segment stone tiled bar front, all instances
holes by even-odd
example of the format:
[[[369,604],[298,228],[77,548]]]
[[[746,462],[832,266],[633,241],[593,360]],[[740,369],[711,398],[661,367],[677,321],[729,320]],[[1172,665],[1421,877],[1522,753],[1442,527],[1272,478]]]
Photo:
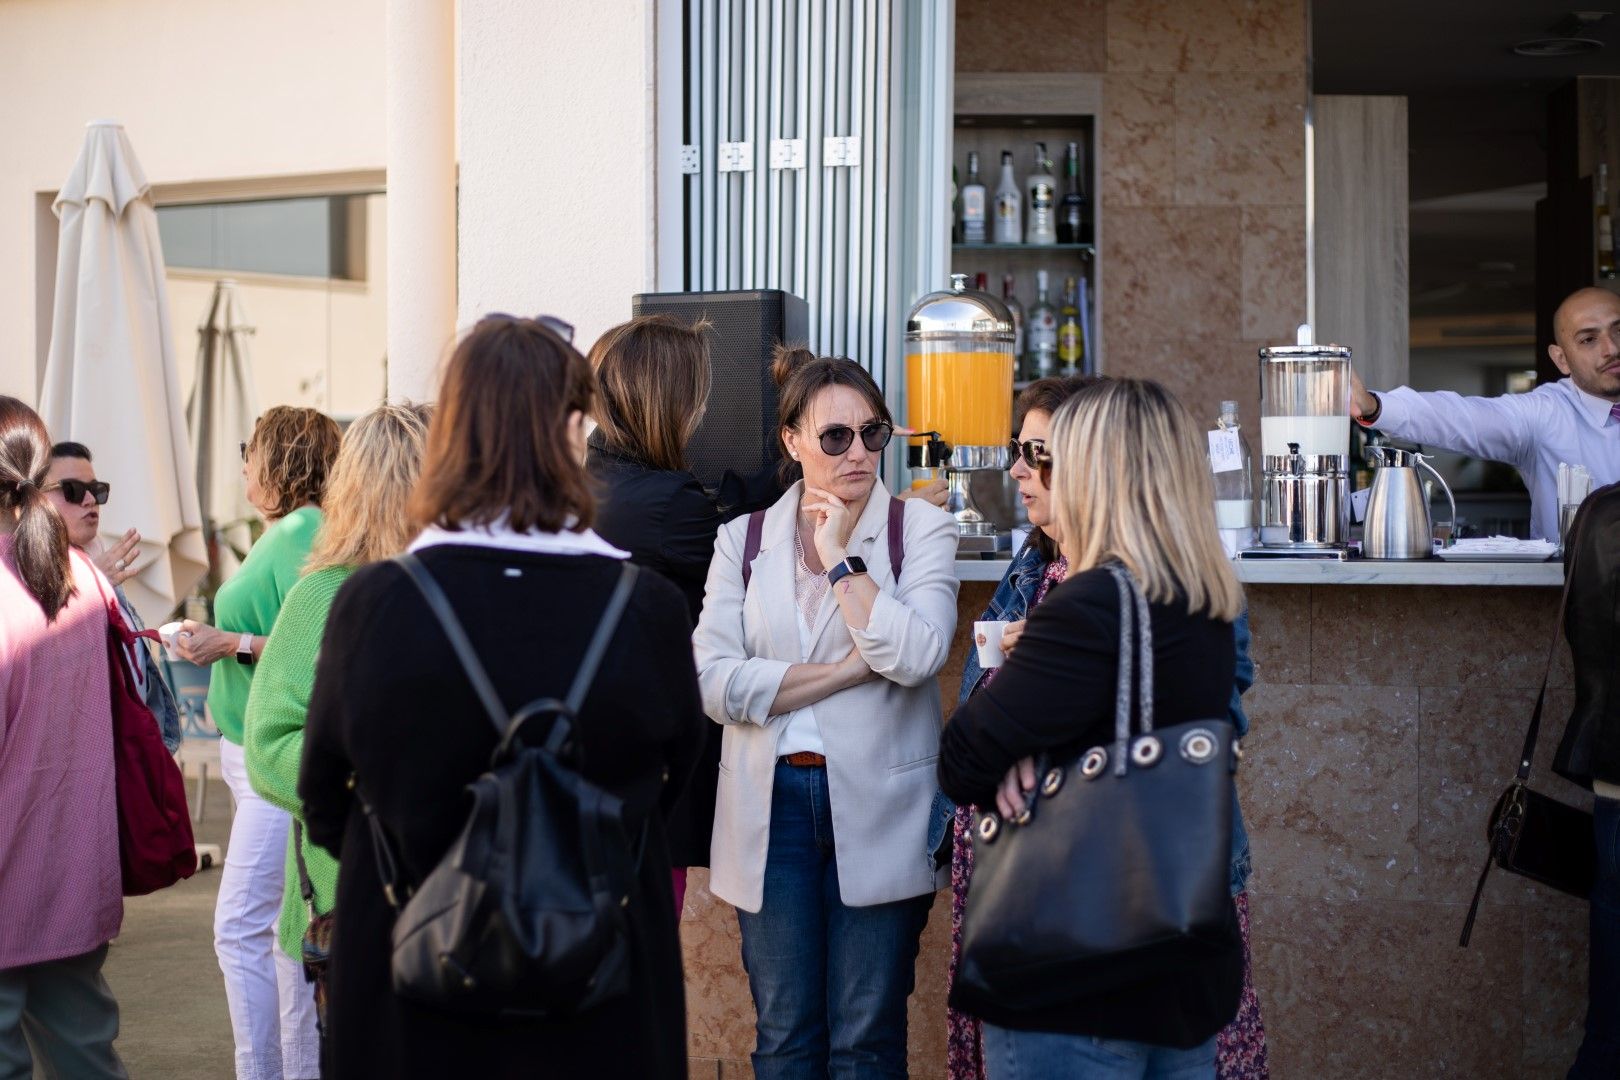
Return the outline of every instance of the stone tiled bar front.
[[[1240,563],[1250,606],[1257,677],[1246,703],[1252,724],[1239,784],[1256,868],[1250,888],[1255,969],[1277,1079],[1562,1077],[1578,1045],[1585,998],[1586,905],[1506,874],[1493,872],[1469,949],[1456,942],[1484,851],[1483,830],[1491,805],[1513,772],[1556,618],[1562,569],[1556,564]],[[683,925],[693,1077],[748,1077],[753,1018],[732,910],[708,893],[705,873],[694,870]],[[911,1075],[943,1076],[944,991],[949,892],[938,897],[923,944],[911,1008]],[[957,641],[939,685],[949,713],[973,621],[984,607],[1004,564],[963,562]],[[1546,769],[1572,701],[1568,649],[1556,653],[1535,786],[1573,802],[1583,795]]]

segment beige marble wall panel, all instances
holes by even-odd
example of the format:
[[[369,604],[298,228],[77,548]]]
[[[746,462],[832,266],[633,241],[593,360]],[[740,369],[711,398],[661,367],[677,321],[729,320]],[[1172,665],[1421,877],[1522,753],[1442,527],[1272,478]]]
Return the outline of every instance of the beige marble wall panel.
[[[1543,588],[1325,587],[1313,589],[1312,680],[1313,684],[1520,687],[1538,687],[1557,612],[1558,592]],[[1567,646],[1560,644],[1551,682],[1556,688],[1572,685]]]
[[[1253,359],[1261,343],[1236,339],[1198,336],[1143,338],[1128,335],[1124,341],[1111,337],[1107,358],[1108,375],[1156,379],[1164,385],[1186,405],[1197,420],[1213,426],[1221,400],[1236,400],[1253,449],[1258,450],[1259,387]],[[1145,321],[1135,327],[1144,330],[1151,329]],[[1159,332],[1173,334],[1173,327],[1164,327]]]
[[[723,1059],[717,1062],[719,1080],[753,1080],[755,1074],[749,1059]]]
[[[1525,1077],[1562,1080],[1579,1047],[1584,1028],[1587,983],[1588,905],[1561,896],[1558,900],[1523,908],[1523,1029]]]
[[[1266,585],[1246,585],[1252,636],[1251,655],[1256,667],[1255,683],[1284,684],[1304,684],[1310,682],[1311,600],[1309,587]],[[1258,417],[1245,423],[1258,424]]]
[[[1241,238],[1242,336],[1251,339],[1271,339],[1279,343],[1294,341],[1296,326],[1306,321],[1305,211],[1303,205],[1274,207],[1246,207],[1242,212]]]
[[[1106,61],[1106,21],[1104,0],[1069,0],[1058,5],[1042,0],[956,0],[956,69],[961,72],[1101,72]]]
[[[1104,85],[1100,156],[1102,201],[1106,228],[1114,224],[1111,212],[1114,207],[1168,205],[1174,201],[1176,156],[1174,76],[1166,74],[1107,75]]]
[[[1262,685],[1254,686],[1244,700],[1253,728],[1245,742],[1243,811],[1251,833],[1256,891],[1272,895],[1336,900],[1401,899],[1415,896],[1420,810],[1418,695],[1414,688],[1370,687],[1351,693],[1340,687]]]
[[[1131,359],[1133,345],[1142,341],[1206,338],[1233,340],[1241,337],[1240,210],[1214,210],[1174,207],[1117,208],[1109,213],[1102,257],[1106,260],[1109,303],[1104,307],[1104,332],[1110,344],[1109,371],[1120,374]]]
[[[1303,123],[1306,91],[1302,74],[1222,74],[1179,75],[1175,81],[1176,205],[1187,206],[1302,205],[1305,173]]]
[[[1267,72],[1303,72],[1305,51],[1304,0],[1208,0],[1194,5],[1183,0],[1111,0],[1107,5],[1107,62],[1109,71],[1200,72],[1246,71]]]
[[[1282,1078],[1361,1080],[1517,1077],[1523,1052],[1522,932],[1516,926],[1467,950],[1457,948],[1450,907],[1411,902],[1330,903],[1256,895],[1253,900],[1253,947],[1258,987],[1272,1051],[1272,1075]]]
[[[947,1035],[946,1018],[947,984],[950,943],[951,893],[948,887],[937,894],[923,935],[915,971],[915,987],[908,1003],[908,1056],[911,1075],[918,1077],[943,1076]]]
[[[708,870],[695,868],[690,871],[680,931],[685,964],[689,1054],[696,1059],[746,1059],[754,1045],[754,1011],[741,961],[739,933],[734,908],[710,893]]]

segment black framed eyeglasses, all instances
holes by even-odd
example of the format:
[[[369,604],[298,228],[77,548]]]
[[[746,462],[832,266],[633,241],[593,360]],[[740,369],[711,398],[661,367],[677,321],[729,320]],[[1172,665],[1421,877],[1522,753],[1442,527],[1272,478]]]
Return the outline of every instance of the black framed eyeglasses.
[[[1032,471],[1039,467],[1038,456],[1044,453],[1045,447],[1045,439],[1031,439],[1021,441],[1015,438],[1009,440],[1007,445],[1009,469],[1021,458]]]
[[[829,456],[837,457],[847,453],[854,441],[856,430],[846,425],[833,425],[820,432],[818,439],[821,449]],[[859,432],[863,446],[870,452],[875,453],[884,449],[892,439],[894,425],[881,421],[875,421],[861,426]]]
[[[103,481],[94,481],[88,482],[72,479],[66,479],[49,486],[46,490],[60,489],[66,502],[71,505],[81,505],[86,494],[92,495],[97,505],[106,505],[110,492],[110,483]]]

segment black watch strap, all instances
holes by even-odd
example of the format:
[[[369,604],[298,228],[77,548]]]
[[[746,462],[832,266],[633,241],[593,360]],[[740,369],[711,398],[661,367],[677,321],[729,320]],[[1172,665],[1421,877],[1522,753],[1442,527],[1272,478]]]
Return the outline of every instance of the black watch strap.
[[[866,574],[867,570],[864,560],[857,556],[848,556],[828,572],[828,587],[834,585],[844,577],[854,574]]]

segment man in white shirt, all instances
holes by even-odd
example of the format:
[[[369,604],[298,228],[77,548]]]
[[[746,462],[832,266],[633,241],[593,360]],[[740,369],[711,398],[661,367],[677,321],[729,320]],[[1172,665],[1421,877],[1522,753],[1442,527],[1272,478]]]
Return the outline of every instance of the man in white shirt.
[[[1367,390],[1358,376],[1352,374],[1352,415],[1363,424],[1395,437],[1450,451],[1513,464],[1523,477],[1532,497],[1532,537],[1558,539],[1559,511],[1556,485],[1559,462],[1586,466],[1596,487],[1620,481],[1620,296],[1599,287],[1577,290],[1562,303],[1554,316],[1554,343],[1547,348],[1552,361],[1567,377],[1527,393],[1490,398],[1465,397],[1449,391],[1419,392],[1406,387],[1376,394]]]

